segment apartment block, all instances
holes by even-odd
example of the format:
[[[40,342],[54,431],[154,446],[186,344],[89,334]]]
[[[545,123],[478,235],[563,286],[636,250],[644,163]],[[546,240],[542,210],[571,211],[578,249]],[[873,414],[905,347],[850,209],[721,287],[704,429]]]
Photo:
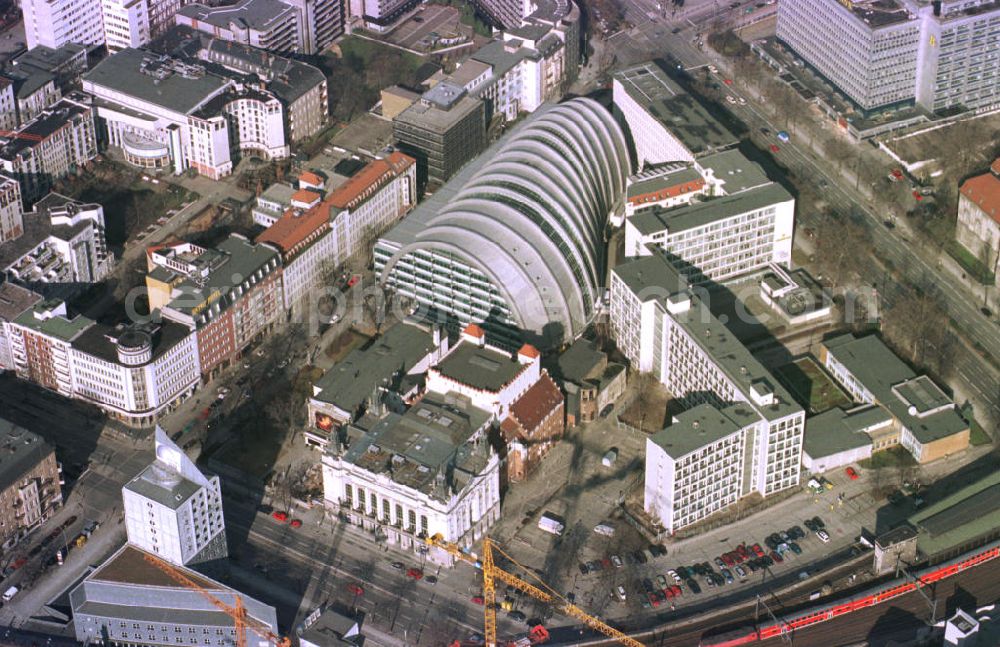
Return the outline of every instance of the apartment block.
[[[738,420],[745,447],[739,485],[740,497],[757,491],[764,497],[798,485],[805,414],[777,381],[709,310],[684,277],[661,252],[621,263],[612,271],[610,317],[612,331],[619,348],[635,370],[652,373],[686,409],[707,403],[721,412],[735,405],[750,412]],[[655,511],[663,523],[669,515],[660,509]],[[669,497],[661,501],[678,501]]]
[[[164,32],[173,22],[174,15],[181,7],[183,0],[101,0],[105,43],[107,50],[112,53],[128,48],[139,48]]]
[[[1000,157],[991,166],[989,172],[970,178],[961,185],[959,195],[958,214],[955,235],[956,240],[977,259],[981,261],[987,270],[999,275],[1000,263]]]
[[[284,315],[282,274],[279,253],[268,245],[252,243],[241,235],[233,234],[213,249],[207,249],[188,244],[183,244],[154,251],[148,258],[156,267],[146,275],[146,282],[151,308],[160,307],[163,317],[185,325],[197,335],[198,363],[203,377],[207,378],[243,354],[249,345],[267,335]]]
[[[423,183],[428,181],[440,183],[446,182],[464,165],[482,152],[486,145],[486,115],[484,102],[469,95],[465,89],[448,81],[442,81],[422,95],[420,101],[406,109],[393,120],[393,133],[402,151],[418,161],[418,179]]]
[[[336,38],[343,34],[343,21],[341,0],[240,0],[234,4],[218,6],[214,4],[190,3],[175,13],[176,24],[198,29],[216,38],[276,52],[307,54],[319,54],[331,45]]]
[[[1000,8],[991,0],[928,2],[924,0],[866,0],[859,2],[839,2],[835,0],[792,0],[779,5],[777,36],[831,82],[863,111],[871,111],[897,104],[915,104],[933,113],[954,109],[979,109],[994,106],[1000,96],[1000,75],[997,48],[1000,43]]]
[[[351,426],[337,443],[332,443],[322,458],[325,502],[328,508],[346,520],[403,549],[416,550],[425,546],[424,538],[439,534],[447,541],[468,547],[486,534],[500,514],[500,461],[488,438],[492,414],[476,407],[466,398],[456,394],[445,396],[430,393],[404,413],[388,412],[366,429]],[[431,561],[450,562],[452,558],[439,549],[432,549],[426,556]]]
[[[2,114],[4,130],[14,130],[20,125],[33,119],[72,90],[74,81],[87,67],[87,48],[72,42],[55,49],[40,45],[3,64],[0,68],[0,108]]]
[[[358,19],[365,28],[377,33],[388,32],[395,26],[398,21],[419,4],[419,0],[350,0],[349,7],[352,18]]]
[[[22,199],[26,205],[32,205],[47,193],[53,181],[64,176],[93,159],[98,154],[93,111],[88,98],[79,93],[74,93],[47,108],[12,134],[0,138],[0,168],[19,182]]]
[[[16,367],[12,353],[9,324],[23,313],[31,309],[43,299],[41,295],[18,285],[10,281],[0,282],[0,370],[7,371],[15,371]]]
[[[927,376],[917,374],[898,357],[875,335],[859,337],[849,333],[825,341],[821,347],[820,360],[824,367],[857,403],[881,405],[892,415],[894,421],[893,436],[921,464],[942,458],[967,448],[969,444],[969,425],[958,412],[952,399]]]
[[[70,42],[93,48],[104,44],[104,35],[101,0],[22,0],[21,5],[24,21],[26,42],[29,50],[41,45],[56,49]]]
[[[355,254],[370,249],[376,239],[416,204],[416,161],[400,152],[394,152],[383,158],[374,160],[321,199],[319,186],[313,190],[301,188],[288,196],[288,208],[256,240],[279,249],[282,255],[285,309],[290,309],[308,296]],[[258,199],[258,210],[282,205],[285,191],[276,191],[262,203]]]
[[[50,294],[72,294],[83,284],[97,283],[106,279],[114,269],[115,259],[106,242],[104,214],[101,205],[80,203],[56,193],[50,193],[35,203],[33,210],[19,216],[23,226],[22,235],[0,248],[0,267],[9,278],[34,289]]]
[[[233,5],[211,6],[199,3],[188,4],[175,13],[176,24],[201,30],[217,38],[280,53],[305,53],[301,13],[294,7],[280,0],[240,0]]]
[[[194,583],[198,589],[179,582],[154,563],[158,556],[127,544],[90,572],[69,594],[76,641],[93,644],[104,641],[141,647],[178,647],[182,638],[186,647],[203,647],[239,644],[257,644],[259,637],[249,625],[263,627],[275,635],[280,633],[274,607],[265,604],[242,592],[213,580],[190,568],[172,566],[181,577]],[[220,611],[213,599],[232,608],[241,603],[249,622],[238,629],[229,615]]]
[[[623,364],[609,361],[608,355],[593,341],[582,338],[574,342],[559,356],[557,366],[558,379],[565,396],[566,424],[572,426],[593,421],[610,405],[614,404],[624,393],[627,385],[627,369]]]
[[[155,460],[122,487],[125,522],[128,544],[177,566],[189,566],[224,558],[228,555],[219,476],[206,476],[166,434],[158,425],[155,431]]]
[[[39,436],[0,417],[0,542],[4,551],[10,550],[25,536],[48,519],[62,505],[61,476],[53,447],[49,445]]]
[[[720,123],[694,98],[668,77],[665,71],[652,61],[631,67],[614,74],[612,84],[615,116],[628,127],[640,170],[647,166],[681,161],[692,162],[698,157],[735,147],[739,140]]]
[[[644,487],[644,509],[662,524],[667,533],[673,534],[677,529],[691,525],[736,503],[743,496],[743,474],[747,450],[747,437],[752,438],[758,418],[748,406],[734,405],[721,410],[708,404],[702,404],[676,415],[668,426],[646,440]]]
[[[74,384],[71,364],[72,342],[94,323],[81,315],[69,316],[64,302],[50,299],[37,302],[5,324],[15,372],[18,378],[27,380],[67,397],[72,397]]]

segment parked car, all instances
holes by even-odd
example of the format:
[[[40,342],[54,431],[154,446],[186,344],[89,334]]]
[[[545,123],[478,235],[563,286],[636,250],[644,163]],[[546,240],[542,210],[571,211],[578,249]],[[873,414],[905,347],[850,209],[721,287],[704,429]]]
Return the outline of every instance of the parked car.
[[[611,563],[617,568],[621,568],[624,565],[622,560],[616,553],[610,556]]]
[[[745,579],[747,576],[747,572],[742,565],[738,565],[733,568],[735,572],[741,579]]]
[[[721,557],[717,557],[716,559],[715,557],[714,563],[720,568],[725,568],[726,564]]]
[[[615,593],[620,601],[624,602],[626,599],[626,594],[625,590],[623,586],[620,585],[615,588]]]
[[[830,536],[825,530],[821,529],[816,532],[817,537],[824,543],[828,543],[830,540]]]
[[[794,540],[801,539],[805,537],[805,533],[800,526],[796,525],[788,529],[788,534],[790,539]]]
[[[802,549],[797,542],[792,541],[788,544],[790,549],[794,554],[798,555],[802,553]]]
[[[819,528],[812,519],[805,519],[804,524],[808,530],[812,532],[816,532]]]
[[[580,573],[585,575],[589,573],[590,571],[589,567],[588,567],[587,563],[581,562],[580,564],[579,562],[579,567]]]
[[[735,581],[733,576],[731,572],[727,569],[723,568],[720,572],[722,576],[725,580],[727,584],[731,584]]]
[[[401,562],[397,561],[390,564],[393,569],[399,570],[403,570],[404,566],[405,565]]]
[[[858,480],[859,476],[858,472],[852,467],[846,467],[845,471],[848,477],[852,480]]]
[[[364,595],[364,589],[359,585],[355,583],[352,583],[347,586],[347,590],[354,595],[359,596]]]
[[[648,562],[646,558],[642,551],[638,550],[633,552],[633,556],[636,562],[640,564],[644,564]]]
[[[668,569],[667,574],[673,579],[676,584],[681,584],[682,579],[674,569]]]
[[[432,585],[436,584],[438,581],[437,577],[433,575],[429,575],[424,578],[425,582]]]
[[[751,545],[751,549],[757,557],[763,557],[765,553],[761,546],[758,544]]]
[[[692,592],[692,593],[697,594],[701,593],[701,588],[697,582],[693,579],[689,579],[685,582],[688,587]]]
[[[778,551],[772,551],[769,556],[775,563],[783,563],[784,560],[781,555]]]
[[[818,529],[822,529],[825,528],[825,523],[820,517],[816,516],[812,518],[812,520],[814,524]]]
[[[289,522],[289,525],[293,528],[299,528],[303,525],[301,521],[297,519],[294,519]]]
[[[522,622],[526,619],[526,615],[522,612],[518,610],[513,610],[507,614],[509,618],[515,621]]]
[[[286,512],[278,511],[274,511],[271,516],[276,520],[283,523],[288,521],[288,516]]]
[[[423,578],[423,572],[420,568],[410,567],[406,573],[407,577],[411,578],[415,580],[419,580]]]

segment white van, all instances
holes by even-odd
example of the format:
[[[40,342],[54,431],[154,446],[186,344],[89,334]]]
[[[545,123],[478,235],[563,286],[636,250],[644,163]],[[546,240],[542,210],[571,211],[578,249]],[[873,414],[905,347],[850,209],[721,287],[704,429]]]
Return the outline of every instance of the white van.
[[[563,533],[565,527],[563,523],[553,515],[549,513],[545,513],[539,518],[538,527],[544,531],[559,536]]]
[[[12,600],[19,592],[19,588],[15,586],[12,586],[6,590],[3,595],[2,598],[4,602],[8,602]]]

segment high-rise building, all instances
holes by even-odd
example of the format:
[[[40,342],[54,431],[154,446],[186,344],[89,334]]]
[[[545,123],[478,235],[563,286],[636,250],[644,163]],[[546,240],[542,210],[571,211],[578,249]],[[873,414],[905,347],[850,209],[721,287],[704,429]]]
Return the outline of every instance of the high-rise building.
[[[992,0],[864,0],[856,2],[832,0],[783,0],[778,9],[777,37],[831,82],[863,111],[871,111],[898,104],[916,104],[931,113],[951,109],[977,109],[995,105],[1000,98],[1000,7]]]
[[[157,427],[155,433],[155,461],[122,487],[126,529],[129,544],[178,566],[188,566],[224,558],[228,555],[220,487],[218,476],[207,477],[166,434],[162,428]]]
[[[39,436],[0,417],[0,543],[7,551],[32,530],[46,521],[62,505],[61,477],[54,449]]]
[[[620,264],[612,270],[610,322],[618,347],[637,371],[652,373],[674,395],[680,405],[693,411],[687,417],[678,419],[678,429],[669,428],[647,443],[645,506],[669,532],[698,521],[722,508],[714,503],[717,495],[727,505],[755,491],[764,497],[798,485],[805,413],[800,405],[709,310],[663,253],[659,252]],[[681,476],[692,463],[697,463],[699,473],[712,475],[719,487]],[[706,433],[692,437],[688,429],[704,425]],[[701,404],[713,410],[696,409]]]
[[[393,121],[393,133],[401,150],[418,161],[418,176],[421,182],[445,183],[463,166],[482,152],[486,144],[486,114],[484,101],[473,97],[463,88],[449,81],[442,81],[422,95],[421,99],[398,115]]]
[[[104,42],[104,35],[101,0],[22,0],[21,7],[23,13],[26,41],[29,50],[41,44],[53,48],[58,48],[67,43],[75,43],[91,47],[101,46]]]
[[[374,250],[375,266],[383,283],[425,307],[447,315],[456,332],[469,323],[481,324],[493,341],[516,350],[525,340],[543,349],[577,338],[593,319],[603,280],[604,248],[603,234],[608,215],[622,194],[631,163],[624,134],[609,112],[594,101],[582,98],[543,106],[467,166],[379,240]]]
[[[105,40],[108,51],[112,53],[129,47],[136,48],[144,45],[164,32],[173,22],[174,16],[185,0],[101,0]]]

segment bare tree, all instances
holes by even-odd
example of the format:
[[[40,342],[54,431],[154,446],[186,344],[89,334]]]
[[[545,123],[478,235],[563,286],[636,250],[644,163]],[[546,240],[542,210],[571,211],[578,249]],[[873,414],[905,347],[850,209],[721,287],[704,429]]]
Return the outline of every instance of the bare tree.
[[[832,213],[823,216],[817,230],[817,246],[816,261],[820,271],[824,273],[833,287],[839,287],[843,285],[856,258],[861,255],[865,254],[870,245],[867,228],[863,223],[848,217],[840,217]]]

